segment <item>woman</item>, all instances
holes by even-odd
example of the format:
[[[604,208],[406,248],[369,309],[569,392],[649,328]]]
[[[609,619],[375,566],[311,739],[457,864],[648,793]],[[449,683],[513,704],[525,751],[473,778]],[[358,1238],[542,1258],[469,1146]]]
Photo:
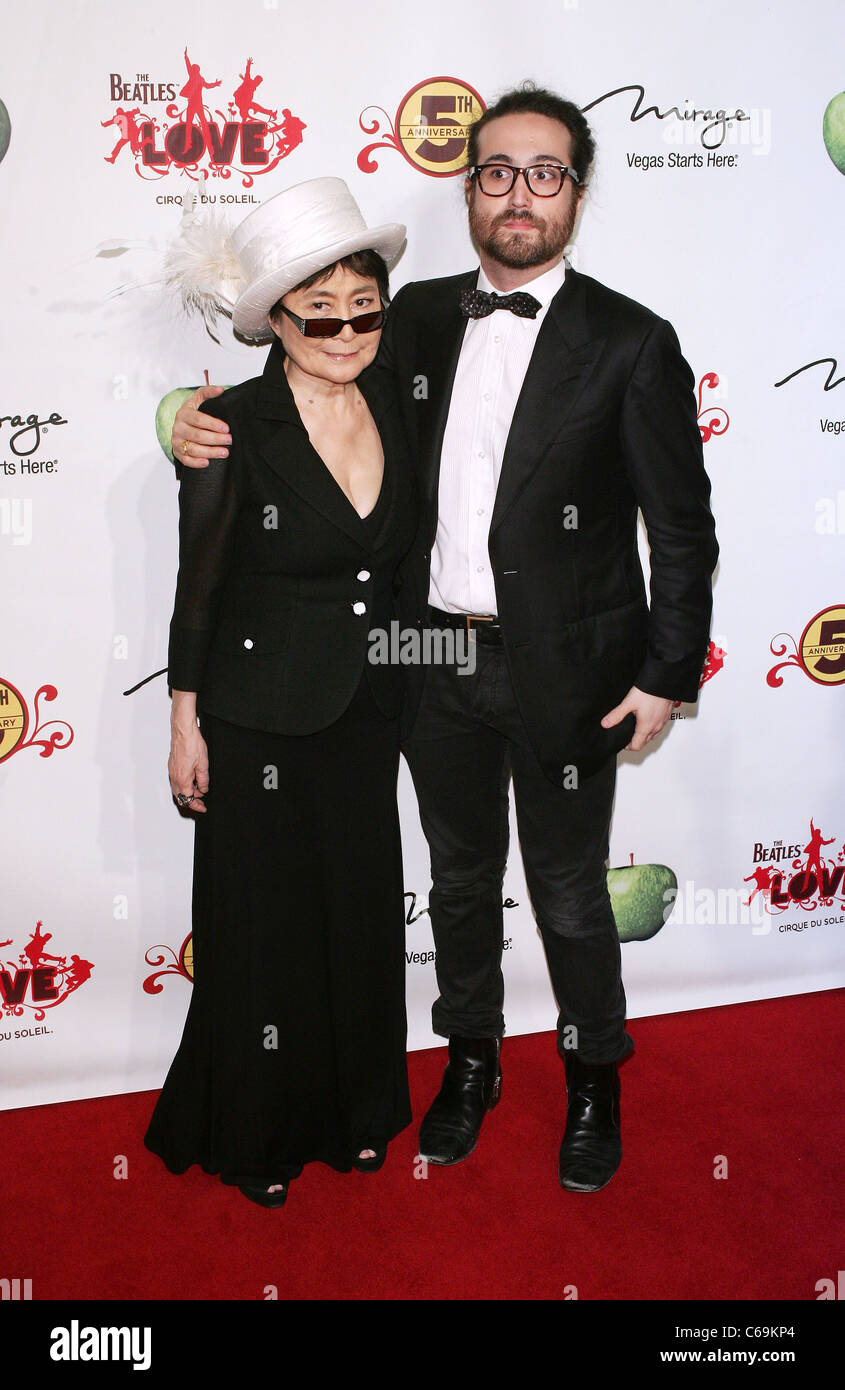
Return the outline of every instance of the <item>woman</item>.
[[[262,1206],[282,1206],[291,1181],[309,1160],[373,1171],[383,1163],[388,1142],[411,1121],[406,1066],[402,868],[396,795],[402,691],[400,670],[368,661],[369,633],[394,619],[398,569],[416,530],[416,505],[409,461],[391,388],[366,370],[376,355],[388,295],[387,262],[395,261],[404,240],[404,227],[368,228],[343,181],[319,178],[281,193],[247,217],[231,237],[232,261],[216,302],[232,306],[233,327],[242,337],[273,340],[263,374],[225,392],[225,416],[233,436],[228,458],[181,477],[179,570],[169,646],[169,682],[172,688],[170,784],[178,802],[196,812],[193,890],[194,989],[183,1035],[144,1141],[176,1173],[197,1162]],[[203,410],[223,415],[223,401],[211,400]]]

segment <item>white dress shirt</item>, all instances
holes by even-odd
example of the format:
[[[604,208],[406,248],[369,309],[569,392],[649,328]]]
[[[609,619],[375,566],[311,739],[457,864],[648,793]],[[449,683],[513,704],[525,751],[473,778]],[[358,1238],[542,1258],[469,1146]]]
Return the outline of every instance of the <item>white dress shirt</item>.
[[[507,439],[517,402],[540,328],[551,301],[564,282],[566,266],[564,261],[518,288],[539,300],[541,306],[535,319],[523,318],[500,308],[482,319],[468,319],[457,366],[442,447],[439,480],[437,533],[431,559],[429,604],[447,612],[496,615],[496,595],[488,548],[489,528]],[[500,294],[479,269],[477,288]]]

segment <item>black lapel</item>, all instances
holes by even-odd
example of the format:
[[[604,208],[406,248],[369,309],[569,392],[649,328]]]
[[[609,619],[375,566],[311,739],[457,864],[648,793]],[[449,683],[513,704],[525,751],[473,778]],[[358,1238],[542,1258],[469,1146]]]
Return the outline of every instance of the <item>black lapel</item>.
[[[420,435],[420,472],[424,506],[436,512],[441,453],[457,365],[468,320],[461,314],[459,303],[461,290],[476,286],[478,270],[450,278],[429,306],[419,331],[418,342],[421,354],[420,373],[425,377],[429,403]]]
[[[399,413],[399,403],[392,381],[385,382],[383,373],[367,367],[356,380],[367,403],[378,429],[382,445],[384,464],[382,487],[376,506],[384,503],[375,535],[365,527],[364,542],[372,552],[377,550],[392,524],[397,504],[402,469],[407,472],[410,465]]]
[[[355,509],[311,443],[298,411],[283,368],[285,355],[277,339],[270,350],[258,392],[254,425],[259,453],[268,466],[308,503],[360,545],[367,547],[366,535]],[[357,382],[377,423],[386,406],[383,393],[364,379],[367,373],[362,373]],[[384,447],[385,486],[390,465],[388,448]]]
[[[540,329],[513,416],[504,454],[490,528],[491,532],[497,527],[538,465],[546,449],[560,431],[578,399],[602,350],[606,338],[598,335],[588,316],[584,282],[573,269],[567,268],[564,284],[554,297]]]

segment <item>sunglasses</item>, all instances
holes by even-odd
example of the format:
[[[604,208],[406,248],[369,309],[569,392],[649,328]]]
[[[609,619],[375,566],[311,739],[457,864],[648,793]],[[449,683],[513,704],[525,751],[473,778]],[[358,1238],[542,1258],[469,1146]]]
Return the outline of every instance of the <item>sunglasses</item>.
[[[334,318],[320,318],[304,319],[295,314],[282,304],[282,310],[303,336],[314,338],[332,338],[340,334],[347,323],[358,334],[373,332],[383,326],[385,314],[384,308],[358,315],[351,319],[345,320]]]

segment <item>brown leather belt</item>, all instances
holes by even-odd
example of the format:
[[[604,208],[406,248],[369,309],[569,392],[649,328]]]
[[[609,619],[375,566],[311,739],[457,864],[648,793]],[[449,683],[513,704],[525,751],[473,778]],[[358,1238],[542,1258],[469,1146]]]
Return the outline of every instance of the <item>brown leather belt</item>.
[[[430,626],[438,628],[448,627],[472,632],[481,644],[502,646],[501,626],[497,616],[456,613],[449,613],[429,605],[428,612]]]

